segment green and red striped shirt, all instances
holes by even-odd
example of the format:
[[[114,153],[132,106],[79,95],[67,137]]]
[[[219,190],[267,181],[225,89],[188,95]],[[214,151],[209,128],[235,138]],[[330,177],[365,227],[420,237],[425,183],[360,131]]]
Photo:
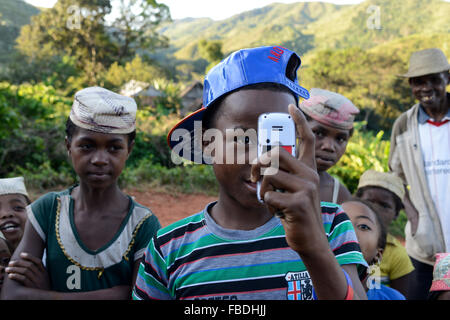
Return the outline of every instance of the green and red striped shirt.
[[[203,211],[179,221],[158,231],[157,236],[152,239],[144,255],[133,292],[133,299],[283,299],[313,299],[312,283],[307,270],[299,255],[288,246],[283,227],[279,219],[274,217],[261,227],[250,231],[223,229],[210,216],[208,211],[215,203],[210,203]],[[322,202],[321,206],[324,229],[331,248],[339,264],[360,264],[367,266],[362,254],[351,222],[341,207],[335,204]]]

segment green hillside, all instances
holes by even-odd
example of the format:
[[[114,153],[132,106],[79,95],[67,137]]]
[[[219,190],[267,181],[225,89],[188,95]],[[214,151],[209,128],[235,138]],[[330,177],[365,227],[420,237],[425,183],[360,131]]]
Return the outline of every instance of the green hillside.
[[[301,2],[292,4],[285,4],[275,3],[267,6],[242,13],[220,21],[214,21],[210,19],[186,19],[177,21],[163,28],[161,32],[170,39],[175,56],[179,59],[188,59],[195,55],[196,45],[201,38],[223,41],[223,48],[225,52],[230,52],[240,48],[275,43],[291,47],[303,52],[312,49],[314,45],[314,36],[305,35],[304,31],[309,24],[330,15],[347,7],[321,2]]]
[[[0,0],[0,64],[6,62],[9,58],[14,49],[15,41],[20,32],[20,28],[30,22],[30,17],[39,13],[39,9],[20,0]]]
[[[221,40],[223,44],[223,50],[225,54],[240,48],[276,43],[293,49],[302,54],[319,49],[336,49],[357,46],[363,48],[370,48],[397,39],[416,34],[445,33],[450,33],[450,3],[439,0],[431,0],[427,1],[413,0],[392,1],[388,0],[369,0],[357,5],[337,5],[320,2],[302,2],[290,4],[283,4],[277,3],[261,8],[242,13],[221,21],[214,21],[210,19],[186,19],[177,21],[165,27],[160,31],[171,40],[171,50],[176,58],[186,60],[195,58],[197,42],[201,39]],[[380,29],[367,27],[375,16],[377,9],[379,13]]]

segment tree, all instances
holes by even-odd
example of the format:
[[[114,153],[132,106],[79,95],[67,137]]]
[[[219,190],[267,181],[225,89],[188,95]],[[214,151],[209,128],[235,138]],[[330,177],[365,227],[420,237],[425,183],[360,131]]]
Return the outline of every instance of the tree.
[[[17,49],[31,60],[58,55],[62,56],[66,55],[75,58],[78,69],[85,79],[86,84],[91,85],[98,84],[102,73],[106,71],[112,63],[117,62],[121,64],[132,59],[138,49],[150,51],[157,47],[167,45],[167,41],[156,33],[155,29],[161,22],[170,18],[167,6],[158,4],[152,0],[120,0],[120,5],[114,15],[115,20],[111,14],[113,9],[111,0],[59,0],[53,7],[32,18],[31,24],[23,27],[17,42]]]
[[[119,44],[117,60],[122,61],[134,57],[138,50],[142,52],[142,49],[149,50],[168,46],[168,38],[159,34],[157,28],[161,22],[170,20],[170,15],[169,8],[163,4],[159,4],[154,0],[117,0],[119,15],[111,25],[111,34],[115,42]]]
[[[404,111],[411,106],[413,102],[407,82],[397,76],[404,68],[404,62],[396,54],[386,54],[382,52],[375,52],[358,48],[351,48],[347,49],[319,51],[311,60],[311,64],[303,71],[302,76],[311,87],[318,87],[337,92],[349,98],[361,111],[357,119],[366,121],[368,130],[383,130],[389,133],[396,118]]]
[[[128,81],[135,80],[149,83],[156,79],[164,78],[165,74],[163,70],[157,66],[147,63],[137,54],[134,59],[128,62],[123,66],[119,65],[116,61],[112,64],[105,76],[106,86],[112,89],[117,89],[119,88]]]
[[[203,39],[199,41],[198,46],[199,53],[201,57],[205,59],[210,63],[206,69],[206,72],[223,59],[224,55],[222,51],[222,42],[218,40],[209,40]]]

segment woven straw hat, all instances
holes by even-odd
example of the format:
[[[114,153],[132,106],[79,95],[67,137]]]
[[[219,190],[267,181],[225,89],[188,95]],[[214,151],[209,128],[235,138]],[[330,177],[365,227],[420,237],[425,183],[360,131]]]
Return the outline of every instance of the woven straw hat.
[[[405,193],[404,187],[402,181],[399,177],[392,173],[388,172],[381,172],[373,170],[367,170],[361,175],[357,189],[359,189],[366,186],[379,187],[386,189],[390,191],[396,195],[403,201]]]
[[[409,68],[408,72],[400,76],[408,78],[412,78],[441,72],[450,70],[450,66],[444,53],[440,49],[436,48],[432,48],[419,51],[412,53],[409,63]]]
[[[71,121],[79,127],[93,131],[104,133],[119,134],[126,134],[135,130],[135,126],[137,107],[136,103],[132,98],[121,95],[100,87],[89,87],[76,92],[70,116]]]

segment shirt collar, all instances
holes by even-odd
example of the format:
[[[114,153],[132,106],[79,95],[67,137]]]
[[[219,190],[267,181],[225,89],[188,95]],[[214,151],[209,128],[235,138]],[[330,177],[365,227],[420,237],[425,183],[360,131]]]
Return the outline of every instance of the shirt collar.
[[[426,123],[427,120],[433,120],[424,110],[421,104],[419,104],[418,116],[418,120],[419,124],[423,124]],[[450,107],[449,109],[444,117],[441,121],[448,119],[450,120]],[[450,94],[448,92],[447,94],[448,98],[450,98]]]

